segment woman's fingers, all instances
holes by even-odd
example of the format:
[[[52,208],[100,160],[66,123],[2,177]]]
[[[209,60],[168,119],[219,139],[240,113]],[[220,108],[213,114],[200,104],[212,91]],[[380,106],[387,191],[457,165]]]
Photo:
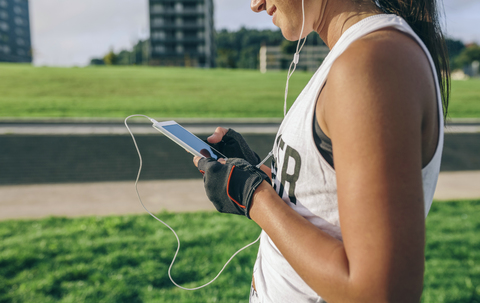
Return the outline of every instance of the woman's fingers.
[[[194,164],[198,169],[198,161],[203,158],[199,156],[195,156],[193,159]],[[226,160],[222,158],[218,159],[217,161],[222,164],[226,164]]]
[[[198,162],[201,158],[202,157],[196,156],[193,158],[194,165],[198,168]]]
[[[222,127],[217,127],[215,131],[211,136],[207,138],[207,141],[210,143],[219,143],[222,139],[224,135],[228,132],[228,130]]]

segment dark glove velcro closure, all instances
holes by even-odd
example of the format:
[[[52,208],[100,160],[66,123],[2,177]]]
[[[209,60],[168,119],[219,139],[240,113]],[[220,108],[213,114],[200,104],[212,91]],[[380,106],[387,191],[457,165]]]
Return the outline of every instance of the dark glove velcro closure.
[[[229,197],[236,205],[244,210],[247,217],[250,218],[249,213],[252,198],[254,193],[258,186],[262,183],[264,179],[262,175],[255,171],[236,169],[236,166],[233,166],[228,180],[227,187],[227,194]]]
[[[255,167],[241,163],[237,166],[233,164],[227,183],[227,195],[236,205],[245,211],[245,215],[250,219],[249,212],[253,195],[258,186],[265,180],[270,183],[270,180],[264,172]]]
[[[199,160],[199,170],[205,172],[204,177],[205,188],[207,196],[219,212],[244,215],[250,218],[249,213],[250,206],[253,195],[258,186],[265,180],[270,183],[270,180],[264,172],[253,166],[243,159],[229,159],[226,164],[222,164],[212,159],[204,159]]]

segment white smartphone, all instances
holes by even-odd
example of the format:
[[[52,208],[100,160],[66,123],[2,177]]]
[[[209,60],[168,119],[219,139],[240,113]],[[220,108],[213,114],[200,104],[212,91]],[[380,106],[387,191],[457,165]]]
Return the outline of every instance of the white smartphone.
[[[218,159],[223,158],[227,159],[225,156],[216,150],[199,138],[174,121],[166,121],[164,122],[155,122],[152,126],[159,131],[192,154],[196,156]]]

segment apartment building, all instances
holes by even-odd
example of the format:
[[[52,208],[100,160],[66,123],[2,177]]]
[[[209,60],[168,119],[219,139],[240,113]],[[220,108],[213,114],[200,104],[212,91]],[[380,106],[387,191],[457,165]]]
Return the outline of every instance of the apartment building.
[[[30,31],[29,10],[28,0],[0,0],[0,62],[32,62],[32,57]]]
[[[213,0],[149,0],[150,28],[150,62],[152,65],[175,66],[209,67],[213,67],[215,60],[213,11],[214,13]]]

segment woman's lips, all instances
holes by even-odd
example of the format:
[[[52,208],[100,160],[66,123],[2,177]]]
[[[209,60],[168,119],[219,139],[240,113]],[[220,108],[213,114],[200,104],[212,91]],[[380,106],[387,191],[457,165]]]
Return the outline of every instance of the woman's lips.
[[[274,7],[273,5],[271,8],[267,10],[267,14],[271,16],[275,13],[276,9],[275,5]]]
[[[275,18],[276,16],[275,11],[276,13],[276,8],[277,7],[273,6],[271,8],[267,10],[267,14],[274,17],[272,19],[273,24],[277,25],[276,24],[276,18]]]

